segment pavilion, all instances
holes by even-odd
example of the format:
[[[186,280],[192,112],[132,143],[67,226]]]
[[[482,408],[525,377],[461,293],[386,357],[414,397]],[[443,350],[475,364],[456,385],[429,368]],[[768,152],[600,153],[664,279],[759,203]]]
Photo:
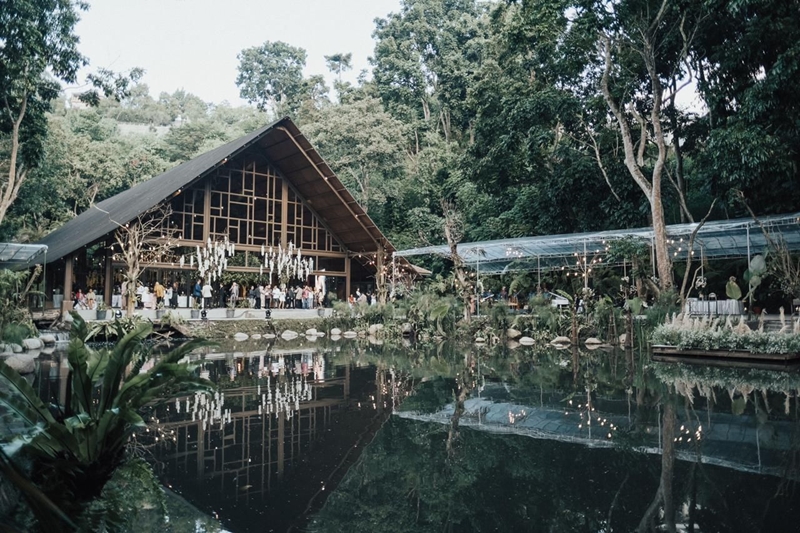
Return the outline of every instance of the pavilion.
[[[518,271],[533,271],[570,270],[585,272],[594,264],[615,264],[622,267],[623,261],[610,256],[611,243],[624,239],[634,239],[652,246],[653,232],[651,227],[556,235],[533,236],[458,244],[457,250],[467,265],[485,274],[501,274]],[[750,218],[711,221],[704,224],[694,223],[675,224],[667,226],[669,252],[675,260],[686,259],[688,253],[697,258],[717,259],[750,257],[763,252],[769,246],[761,228],[782,239],[783,244],[792,252],[800,250],[800,213],[766,216],[756,221]],[[403,250],[395,253],[395,257],[406,257],[431,255],[450,256],[448,245],[439,245]],[[695,237],[690,250],[689,245],[693,232]]]
[[[171,211],[169,222],[175,253],[168,259],[147,265],[143,282],[179,283],[181,291],[187,292],[198,275],[188,259],[198,246],[227,239],[236,246],[227,270],[259,274],[265,247],[286,247],[291,244],[314,262],[310,277],[325,276],[326,289],[343,299],[358,287],[364,290],[375,286],[376,273],[385,271],[386,260],[395,249],[289,117],[283,119],[207,152],[93,206],[44,238],[39,244],[48,247],[44,262],[53,266],[47,269],[46,293],[69,295],[78,288],[93,287],[110,307],[113,290],[123,281],[123,265],[113,237],[118,228],[161,205]]]

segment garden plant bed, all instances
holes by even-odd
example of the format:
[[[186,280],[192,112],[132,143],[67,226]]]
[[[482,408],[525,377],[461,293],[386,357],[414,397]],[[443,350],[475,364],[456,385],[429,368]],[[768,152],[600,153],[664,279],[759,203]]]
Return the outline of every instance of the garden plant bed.
[[[652,345],[652,357],[654,361],[705,364],[754,368],[777,369],[775,368],[800,369],[800,353],[777,353],[771,354],[755,353],[745,350],[721,350],[694,348],[680,348],[676,346],[660,345]]]

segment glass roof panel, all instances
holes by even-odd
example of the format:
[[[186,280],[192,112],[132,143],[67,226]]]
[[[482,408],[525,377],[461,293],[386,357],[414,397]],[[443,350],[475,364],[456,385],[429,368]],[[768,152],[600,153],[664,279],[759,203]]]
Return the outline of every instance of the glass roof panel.
[[[527,237],[458,244],[459,251],[468,265],[485,273],[497,273],[524,270],[575,268],[585,256],[587,261],[594,261],[607,264],[607,252],[610,241],[633,237],[652,243],[653,233],[652,228],[635,228],[635,229]],[[767,247],[766,239],[759,225],[751,218],[707,222],[698,230],[692,251],[695,256],[703,255],[707,258],[722,258],[747,257],[749,251],[753,255],[763,252]],[[790,251],[800,251],[800,213],[762,217],[759,221],[773,236],[781,237]],[[669,247],[674,259],[686,258],[691,234],[698,227],[698,223],[668,225]],[[395,252],[396,256],[407,257],[425,255],[449,256],[449,248],[445,245],[409,249]]]

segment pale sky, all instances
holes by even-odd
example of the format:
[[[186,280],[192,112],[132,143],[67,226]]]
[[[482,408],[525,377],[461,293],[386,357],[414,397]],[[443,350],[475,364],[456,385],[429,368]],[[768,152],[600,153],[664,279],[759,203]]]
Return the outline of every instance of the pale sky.
[[[360,70],[369,68],[368,59],[374,52],[374,19],[399,11],[401,0],[95,0],[75,29],[81,40],[80,50],[92,63],[80,78],[82,82],[87,73],[100,67],[122,72],[136,66],[146,70],[143,80],[150,88],[151,97],[157,98],[160,92],[173,92],[181,87],[208,102],[219,103],[226,100],[234,105],[243,104],[235,84],[238,62],[236,56],[244,48],[259,45],[266,41],[283,41],[308,51],[306,75],[325,74],[330,87],[334,76],[328,72],[323,56],[340,52],[353,54],[353,69],[342,78],[354,82]]]

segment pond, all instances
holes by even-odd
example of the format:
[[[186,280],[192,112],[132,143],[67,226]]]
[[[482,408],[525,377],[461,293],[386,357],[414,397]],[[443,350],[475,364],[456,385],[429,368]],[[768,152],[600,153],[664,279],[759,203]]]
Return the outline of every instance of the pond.
[[[558,350],[542,347],[491,348],[445,344],[428,347],[345,341],[266,344],[248,341],[191,355],[198,372],[220,386],[215,396],[189,395],[146,414],[150,426],[136,437],[136,447],[152,463],[163,484],[221,523],[226,531],[402,532],[631,531],[664,527],[700,531],[795,531],[800,518],[800,501],[795,495],[800,445],[798,414],[800,379],[795,373],[685,366],[650,362],[648,355],[621,351]],[[57,400],[64,372],[57,353],[53,362],[43,361],[36,385],[43,396]]]

